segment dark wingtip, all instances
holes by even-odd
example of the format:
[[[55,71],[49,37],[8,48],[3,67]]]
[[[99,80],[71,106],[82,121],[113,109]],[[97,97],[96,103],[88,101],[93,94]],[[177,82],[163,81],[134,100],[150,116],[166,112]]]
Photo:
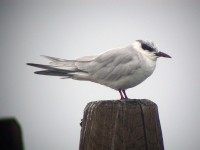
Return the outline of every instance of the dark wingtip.
[[[40,68],[41,68],[45,69],[49,66],[40,64],[31,63],[27,63],[27,65]]]
[[[26,63],[26,65],[37,67],[40,66],[38,64],[30,63]]]
[[[26,65],[33,66],[33,63],[26,63]]]

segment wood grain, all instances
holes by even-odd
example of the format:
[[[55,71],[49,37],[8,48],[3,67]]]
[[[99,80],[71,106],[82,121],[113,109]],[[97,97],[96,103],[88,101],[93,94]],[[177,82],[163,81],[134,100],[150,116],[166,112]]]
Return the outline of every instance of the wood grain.
[[[157,105],[151,101],[142,99],[142,100],[135,99],[129,100],[123,101],[116,100],[102,101],[96,101],[88,103],[84,111],[84,115],[82,125],[81,133],[79,150],[164,150],[162,134],[159,118],[158,112]]]

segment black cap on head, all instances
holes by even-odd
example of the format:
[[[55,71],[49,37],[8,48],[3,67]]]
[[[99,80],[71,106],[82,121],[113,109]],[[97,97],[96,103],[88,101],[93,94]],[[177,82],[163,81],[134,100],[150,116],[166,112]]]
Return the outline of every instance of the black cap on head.
[[[141,40],[136,40],[141,43],[141,45],[142,49],[146,50],[150,52],[157,52],[158,51],[156,46],[155,46],[153,42]]]

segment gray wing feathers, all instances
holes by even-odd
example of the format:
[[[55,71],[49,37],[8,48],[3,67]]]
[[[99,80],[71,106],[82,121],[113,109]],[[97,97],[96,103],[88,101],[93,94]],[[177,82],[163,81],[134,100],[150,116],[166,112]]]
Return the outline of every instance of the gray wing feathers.
[[[125,76],[133,74],[140,66],[140,64],[139,66],[140,60],[138,56],[134,51],[131,46],[123,48],[110,50],[101,54],[97,56],[87,56],[79,58],[75,60],[69,60],[52,57],[46,56],[42,56],[44,57],[50,60],[51,60],[50,65],[46,65],[36,64],[29,63],[28,65],[41,68],[46,70],[39,71],[35,72],[38,74],[60,76],[68,78],[68,77],[79,80],[88,80],[96,82],[98,82],[102,80],[106,82],[107,81],[112,81],[117,80]]]
[[[60,66],[49,65],[37,64],[31,63],[27,63],[27,65],[39,68],[43,69],[50,70],[58,71],[67,73],[76,71],[78,71],[74,69],[68,70],[64,69],[63,66],[58,67]]]
[[[51,63],[50,61],[50,64],[52,67],[61,69],[66,70],[76,71],[79,70],[86,71],[87,73],[87,64],[91,62],[95,57],[96,56],[87,56],[79,58],[75,60],[69,60],[52,57],[42,55],[44,56],[42,57],[44,57],[52,61]]]
[[[87,73],[87,72],[83,70],[79,69],[78,65],[82,66],[81,65],[81,62],[85,63],[89,61],[86,61],[86,57],[85,59],[84,57],[85,61],[69,60],[63,59],[52,57],[46,56],[42,56],[50,60],[52,61],[47,65],[40,64],[28,63],[26,64],[28,65],[39,68],[44,69],[46,70],[38,71],[34,72],[37,74],[43,75],[60,76],[67,78],[70,78],[78,79],[80,78],[76,76],[78,75],[82,76],[82,79]],[[87,58],[89,58],[88,56]],[[83,59],[82,57],[81,59]],[[91,60],[91,57],[90,58]]]
[[[88,72],[94,77],[92,78],[103,80],[101,79],[110,81],[117,80],[126,75],[132,74],[133,72],[139,68],[139,61],[140,61],[136,54],[135,56],[134,53],[134,51],[132,51],[132,47],[126,47],[123,49],[114,49],[106,52],[102,54],[97,57],[89,64],[85,67]]]
[[[41,56],[50,60],[53,62],[60,61],[60,62],[65,61],[67,60],[59,58],[47,56],[45,55],[41,55]]]
[[[63,72],[56,71],[50,70],[45,70],[41,71],[36,71],[35,74],[45,75],[56,76],[70,77],[70,74]]]

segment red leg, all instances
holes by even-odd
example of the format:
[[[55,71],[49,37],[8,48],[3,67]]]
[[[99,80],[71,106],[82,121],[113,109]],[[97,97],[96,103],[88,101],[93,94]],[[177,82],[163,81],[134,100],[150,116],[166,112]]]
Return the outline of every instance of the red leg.
[[[128,98],[126,94],[125,90],[122,90],[123,93],[125,97],[125,99],[129,99]]]
[[[122,101],[124,98],[122,92],[122,90],[121,89],[117,90],[119,91],[121,98]]]

